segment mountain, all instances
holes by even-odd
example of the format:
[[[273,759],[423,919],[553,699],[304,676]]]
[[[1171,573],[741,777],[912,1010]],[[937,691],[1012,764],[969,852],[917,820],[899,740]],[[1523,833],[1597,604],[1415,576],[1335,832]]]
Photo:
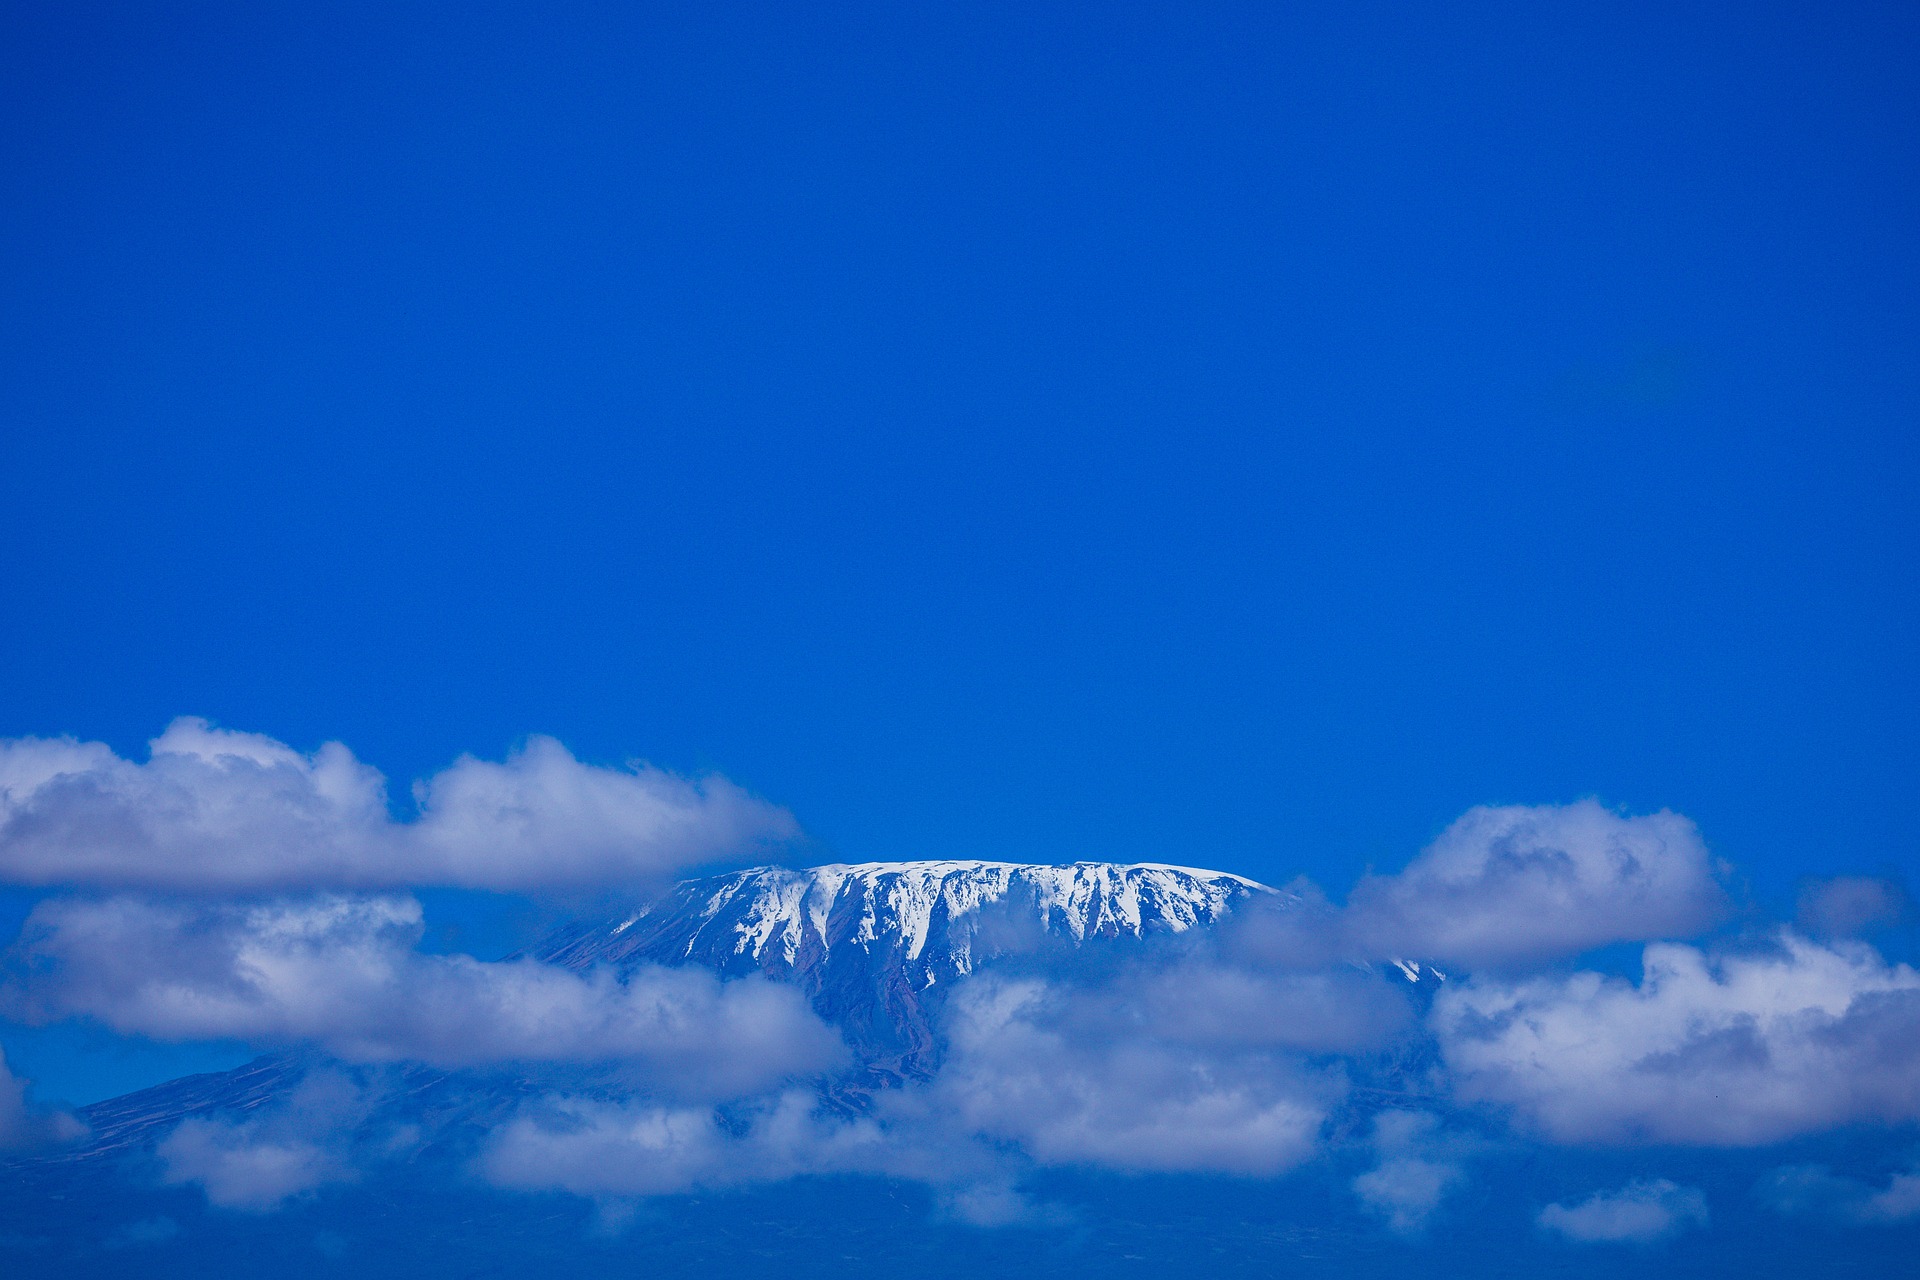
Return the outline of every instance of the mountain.
[[[142,1274],[189,1277],[337,1275],[350,1245],[360,1276],[518,1275],[591,1265],[597,1274],[700,1275],[768,1270],[799,1276],[841,1274],[851,1257],[932,1275],[1029,1274],[1041,1263],[1004,1257],[998,1236],[949,1223],[922,1191],[820,1178],[676,1199],[671,1212],[643,1220],[644,1249],[568,1199],[506,1201],[472,1179],[472,1161],[492,1132],[556,1088],[580,1097],[620,1097],[618,1069],[525,1065],[454,1072],[413,1064],[368,1072],[366,1106],[347,1139],[363,1175],[264,1216],[209,1208],[195,1188],[164,1185],[155,1147],[184,1119],[290,1115],[283,1103],[329,1063],[317,1050],[269,1055],[232,1071],[183,1078],[85,1108],[87,1142],[0,1164],[0,1274],[18,1256],[35,1274],[124,1275],[137,1247]],[[554,966],[626,973],[648,964],[701,966],[731,977],[755,974],[796,985],[856,1050],[855,1070],[821,1084],[823,1103],[846,1114],[865,1108],[877,1091],[929,1076],[937,1064],[940,1001],[984,966],[1091,976],[1148,948],[1186,948],[1253,905],[1296,906],[1296,896],[1229,873],[1156,864],[941,861],[753,869],[683,882],[647,903],[565,924],[519,954]],[[1270,1274],[1273,1255],[1311,1263],[1339,1241],[1362,1240],[1369,1226],[1340,1184],[1296,1198],[1291,1224],[1275,1227],[1271,1194],[1222,1212],[1237,1183],[1138,1181],[1053,1171],[1045,1193],[1074,1196],[1101,1236],[1104,1262],[1169,1275],[1205,1256],[1209,1274]],[[1428,969],[1400,961],[1375,968],[1381,980],[1430,988]],[[294,1130],[269,1158],[305,1158]],[[394,1134],[413,1133],[415,1145],[394,1157]],[[1382,1105],[1404,1105],[1406,1093],[1393,1092]],[[139,1240],[181,1240],[164,1249]]]
[[[520,955],[577,970],[607,967],[622,975],[644,964],[699,965],[731,977],[757,973],[801,987],[819,1015],[840,1027],[856,1053],[857,1069],[828,1092],[855,1107],[865,1094],[929,1074],[936,1049],[932,1027],[940,995],[982,963],[1018,956],[1079,960],[1089,948],[1119,948],[1211,928],[1250,898],[1287,899],[1281,892],[1230,873],[1153,864],[1078,863],[1052,866],[982,861],[840,864],[801,869],[763,867],[681,882],[657,899],[605,917],[575,920],[552,931]],[[93,1136],[52,1159],[87,1163],[139,1154],[188,1116],[252,1112],[297,1086],[318,1054],[274,1054],[230,1071],[185,1077],[92,1105],[79,1113]],[[487,1128],[536,1090],[531,1080],[508,1072],[458,1072],[406,1065],[393,1115],[450,1134]]]
[[[836,864],[803,869],[764,867],[681,883],[661,900],[614,921],[576,926],[543,943],[542,958],[576,967],[631,958],[664,963],[699,963],[730,973],[757,970],[776,977],[799,972],[849,948],[902,965],[929,986],[940,977],[965,975],[977,960],[999,954],[1004,944],[987,939],[984,953],[975,946],[987,921],[1025,919],[1041,934],[1077,944],[1096,939],[1143,938],[1218,923],[1240,899],[1279,892],[1231,873],[1159,864],[1080,863],[1044,865],[967,860]]]
[[[805,869],[764,867],[683,883],[640,911],[563,927],[527,953],[537,959],[578,970],[607,965],[623,972],[641,964],[697,964],[732,977],[755,972],[799,985],[822,1016],[841,1026],[875,1086],[925,1074],[935,1051],[930,1019],[938,993],[985,962],[1014,955],[1058,955],[1094,944],[1136,942],[1213,926],[1249,897],[1282,897],[1279,891],[1230,873],[1158,864],[1079,863],[1039,865],[983,861],[924,861],[829,865]]]

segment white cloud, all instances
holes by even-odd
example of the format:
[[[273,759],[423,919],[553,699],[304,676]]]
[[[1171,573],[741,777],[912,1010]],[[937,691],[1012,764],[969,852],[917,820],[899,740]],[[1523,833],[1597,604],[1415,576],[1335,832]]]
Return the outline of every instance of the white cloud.
[[[816,1098],[805,1090],[790,1090],[725,1115],[709,1106],[676,1106],[641,1100],[621,1104],[556,1096],[524,1111],[495,1132],[480,1161],[483,1175],[496,1186],[529,1190],[558,1189],[589,1197],[658,1195],[782,1180],[805,1173],[884,1172],[895,1162],[885,1134],[875,1122],[822,1116]]]
[[[1753,1145],[1857,1122],[1920,1121],[1920,975],[1859,943],[1821,943],[1784,931],[1769,949],[1719,953],[1670,942],[1647,946],[1639,983],[1589,973],[1513,976],[1516,968],[1621,939],[1700,927],[1725,907],[1719,872],[1689,822],[1670,813],[1627,818],[1593,805],[1473,810],[1398,876],[1365,879],[1343,910],[1310,896],[1250,907],[1222,938],[1152,951],[1080,983],[977,973],[946,996],[938,1074],[882,1095],[860,1120],[833,1114],[797,1082],[847,1064],[846,1046],[791,985],[645,965],[626,975],[421,953],[420,905],[404,893],[322,892],[258,898],[275,884],[585,884],[668,867],[719,832],[774,831],[785,817],[716,784],[589,768],[543,739],[502,765],[463,760],[422,787],[419,819],[393,822],[380,778],[335,744],[306,757],[272,741],[181,721],[136,765],[93,743],[0,743],[0,879],[58,879],[253,894],[236,900],[119,895],[51,898],[34,909],[10,958],[12,1011],[32,1018],[90,1017],[129,1035],[315,1045],[349,1063],[594,1064],[630,1098],[549,1096],[495,1131],[480,1166],[498,1186],[568,1190],[604,1201],[824,1173],[866,1173],[924,1181],[951,1217],[986,1224],[1044,1219],[1016,1184],[1032,1165],[1272,1176],[1313,1158],[1357,1056],[1437,1048],[1457,1098],[1511,1109],[1523,1125],[1558,1141]],[[213,1203],[258,1210],[354,1174],[345,1131],[281,1115],[184,1123],[161,1150],[170,1178],[203,1186]],[[1373,1127],[1374,1164],[1350,1185],[1393,1231],[1416,1234],[1464,1180],[1469,1145],[1423,1116],[1389,1110]],[[1685,1188],[1642,1183],[1542,1212],[1541,1224],[1572,1239],[1645,1239],[1693,1221]],[[1342,963],[1397,954],[1484,964],[1483,973],[1442,987],[1424,1024],[1403,989]],[[1900,1178],[1879,1190],[1801,1171],[1794,1187],[1845,1216],[1883,1221],[1920,1193]],[[0,1147],[32,1119],[0,1062]],[[1863,895],[1850,886],[1833,910],[1851,920]]]
[[[563,1190],[601,1203],[781,1181],[803,1175],[860,1174],[921,1182],[932,1190],[941,1216],[982,1228],[1042,1224],[1058,1220],[1057,1209],[1037,1203],[1016,1187],[1021,1162],[959,1131],[937,1112],[915,1104],[882,1106],[878,1115],[851,1117],[828,1110],[816,1094],[797,1088],[723,1108],[667,1105],[641,1098],[621,1103],[553,1095],[527,1107],[493,1133],[477,1164],[482,1177],[497,1187],[530,1191]]]
[[[260,1126],[197,1118],[184,1121],[159,1145],[158,1154],[166,1166],[165,1182],[177,1185],[191,1183],[201,1185],[211,1205],[256,1212],[277,1208],[289,1198],[332,1182],[351,1181],[354,1172],[323,1145],[304,1138],[267,1136],[255,1132]]]
[[[1055,1223],[1059,1210],[1033,1201],[1016,1186],[1031,1164],[1272,1175],[1313,1155],[1326,1111],[1343,1086],[1338,1078],[1309,1071],[1282,1046],[1314,1034],[1256,1019],[1250,1028],[1230,1027],[1232,1013],[1249,1009],[1250,990],[1230,976],[1196,996],[1224,1000],[1218,1018],[1192,1017],[1162,1035],[1138,1024],[1143,1009],[1151,1022],[1164,972],[1132,973],[1109,986],[1079,989],[976,975],[950,997],[945,1059],[933,1080],[875,1095],[870,1113],[854,1119],[823,1110],[819,1098],[800,1088],[728,1107],[556,1097],[528,1108],[496,1132],[481,1161],[482,1173],[495,1186],[562,1190],[597,1199],[670,1194],[813,1174],[852,1173],[917,1180],[933,1190],[941,1216],[985,1227]],[[1145,993],[1145,1003],[1125,1019],[1127,998]],[[1326,992],[1313,992],[1305,1008],[1326,1008]],[[1205,975],[1205,967],[1189,964],[1180,972]],[[1332,1034],[1348,1035],[1350,1018]]]
[[[1920,1120],[1920,975],[1861,944],[1821,945],[1784,931],[1773,948],[1758,953],[1713,955],[1686,945],[1647,946],[1638,985],[1589,973],[1515,981],[1478,980],[1441,992],[1431,1017],[1458,1091],[1465,1098],[1510,1105],[1545,1133],[1560,1140],[1756,1145],[1856,1122]]]
[[[1142,975],[1131,973],[1112,986],[1088,989],[978,975],[953,992],[945,1057],[933,1080],[876,1094],[870,1113],[857,1118],[831,1114],[806,1090],[792,1089],[754,1102],[718,1108],[638,1099],[622,1104],[583,1098],[548,1098],[499,1128],[482,1158],[482,1173],[495,1186],[561,1190],[597,1199],[669,1194],[823,1173],[853,1173],[909,1179],[930,1186],[943,1216],[981,1226],[1048,1223],[1060,1214],[1018,1190],[1019,1175],[1032,1165],[1074,1165],[1131,1171],[1199,1171],[1271,1176],[1314,1155],[1323,1119],[1345,1086],[1339,1076],[1310,1070],[1289,1050],[1274,1047],[1301,1034],[1257,1025],[1248,1033],[1205,1018],[1164,1034],[1115,1022],[1122,992],[1141,991]],[[1247,993],[1230,986],[1231,1005]]]
[[[265,1112],[239,1119],[195,1117],[182,1121],[155,1149],[163,1168],[162,1181],[174,1185],[199,1185],[212,1205],[252,1213],[266,1212],[327,1185],[354,1181],[360,1175],[354,1157],[354,1130],[367,1118],[373,1101],[361,1084],[335,1072],[317,1072],[306,1076],[283,1103]]]
[[[718,1097],[761,1091],[788,1076],[830,1069],[845,1056],[838,1034],[812,1014],[798,990],[755,977],[724,982],[707,970],[642,967],[621,980],[602,970],[580,973],[529,961],[491,963],[418,953],[421,913],[412,898],[332,897],[260,904],[179,904],[127,898],[47,900],[31,913],[16,952],[27,1009],[38,1017],[91,1016],[122,1032],[173,1040],[233,1038],[257,1042],[311,1042],[350,1062],[416,1061],[450,1067],[512,1061],[617,1061],[658,1088]]]
[[[1384,1217],[1392,1230],[1403,1235],[1420,1231],[1447,1193],[1465,1176],[1457,1166],[1416,1156],[1396,1156],[1383,1160],[1373,1169],[1355,1178],[1352,1185],[1357,1195],[1368,1208]]]
[[[1578,1243],[1626,1243],[1645,1244],[1670,1237],[1691,1227],[1705,1227],[1709,1219],[1706,1197],[1699,1189],[1681,1186],[1667,1179],[1636,1180],[1613,1192],[1597,1192],[1575,1205],[1549,1204],[1537,1215],[1538,1225]]]
[[[1426,1114],[1390,1109],[1375,1117],[1372,1144],[1379,1157],[1375,1167],[1353,1179],[1352,1189],[1368,1209],[1384,1218],[1390,1229],[1405,1236],[1421,1232],[1447,1195],[1466,1179],[1460,1161],[1472,1144],[1442,1133],[1435,1118]]]
[[[1128,1170],[1207,1171],[1270,1175],[1298,1164],[1313,1154],[1327,1109],[1345,1088],[1339,1077],[1309,1070],[1287,1053],[1261,1048],[1198,1046],[1160,1037],[1150,1024],[1122,1034],[1088,1033],[1062,1010],[1078,995],[1037,981],[1006,981],[981,975],[953,996],[946,1061],[920,1101],[966,1132],[994,1141],[1014,1143],[1040,1164],[1081,1164]]]
[[[1690,820],[1667,811],[1627,818],[1589,800],[1563,806],[1478,807],[1466,813],[1398,875],[1363,878],[1350,897],[1344,924],[1353,946],[1371,958],[1404,955],[1471,966],[1523,964],[1573,954],[1606,944],[1688,936],[1713,922],[1726,908],[1720,872]]]
[[[673,1193],[740,1180],[738,1162],[732,1158],[733,1139],[710,1107],[611,1104],[558,1097],[547,1102],[541,1116],[521,1115],[495,1132],[481,1163],[486,1177],[497,1186],[521,1189],[559,1189],[586,1196],[640,1196]]]
[[[1884,1187],[1858,1179],[1835,1175],[1825,1166],[1805,1165],[1777,1169],[1762,1185],[1760,1194],[1781,1212],[1792,1214],[1816,1214],[1862,1225],[1888,1225],[1920,1219],[1920,1167],[1893,1172]]]
[[[414,788],[420,815],[404,823],[390,817],[384,778],[336,742],[307,755],[264,736],[214,729],[199,719],[183,718],[152,742],[147,763],[124,760],[103,744],[32,738],[0,740],[0,883],[234,893],[295,889],[444,885],[512,891],[631,883],[674,873],[705,861],[752,852],[798,834],[792,816],[717,777],[689,780],[642,764],[616,770],[582,764],[554,739],[535,737],[501,764],[465,757]]]

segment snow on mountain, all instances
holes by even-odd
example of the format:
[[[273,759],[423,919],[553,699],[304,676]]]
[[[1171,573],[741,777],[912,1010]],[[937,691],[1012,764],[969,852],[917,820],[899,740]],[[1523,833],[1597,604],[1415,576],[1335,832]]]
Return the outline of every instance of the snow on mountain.
[[[1219,922],[1239,899],[1279,892],[1231,873],[1156,864],[1082,863],[1041,865],[980,861],[920,861],[829,865],[805,869],[763,867],[681,884],[659,902],[617,921],[570,929],[536,953],[546,961],[572,966],[634,960],[704,963],[732,973],[751,968],[773,972],[803,967],[809,954],[847,946],[899,960],[928,981],[964,974],[1022,933],[1072,942],[1172,934]]]
[[[756,972],[801,984],[821,1014],[842,1026],[861,1055],[881,1077],[919,1074],[931,1063],[930,990],[994,958],[1169,936],[1216,924],[1243,900],[1281,892],[1231,873],[1156,864],[1080,863],[1039,865],[984,861],[920,861],[830,865],[804,869],[764,867],[682,883],[652,905],[633,913],[564,928],[531,953],[540,960],[582,970],[605,964],[622,970],[642,963],[698,964],[732,975]]]
[[[856,1078],[830,1086],[843,1099],[928,1075],[938,1064],[933,1027],[941,999],[954,982],[987,963],[1023,957],[1069,965],[1088,948],[1132,949],[1155,939],[1195,938],[1253,901],[1294,904],[1296,896],[1230,873],[1158,864],[1081,863],[1038,865],[983,861],[913,861],[792,868],[764,867],[683,882],[641,909],[573,921],[527,952],[527,957],[583,971],[604,966],[623,973],[645,964],[699,965],[732,977],[757,973],[800,986],[821,1015],[841,1028],[857,1056]],[[62,1158],[88,1159],[138,1149],[189,1115],[244,1113],[285,1095],[305,1073],[301,1053],[281,1053],[231,1071],[173,1081],[86,1109],[96,1139]],[[408,1066],[403,1104],[482,1127],[500,1120],[535,1086],[515,1075],[461,1074]],[[1426,993],[1446,976],[1419,962],[1395,959],[1376,970]]]

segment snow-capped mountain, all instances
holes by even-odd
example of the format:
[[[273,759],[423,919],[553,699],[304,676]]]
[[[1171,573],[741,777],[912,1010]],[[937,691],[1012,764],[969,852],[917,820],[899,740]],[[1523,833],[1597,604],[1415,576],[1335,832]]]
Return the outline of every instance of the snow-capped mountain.
[[[928,1007],[941,988],[994,958],[1073,951],[1090,943],[1138,941],[1213,926],[1249,897],[1278,896],[1279,891],[1230,873],[1156,864],[1080,863],[1039,865],[983,861],[923,861],[830,865],[804,869],[764,867],[682,883],[652,905],[602,921],[576,923],[557,932],[530,953],[542,961],[582,969],[605,965],[624,970],[643,963],[698,964],[732,976],[755,972],[801,985],[822,1015],[839,1024],[876,1075],[916,1074],[925,1069],[933,1046]]]
[[[1086,949],[1205,932],[1251,898],[1285,901],[1289,895],[1229,873],[1153,864],[1080,863],[1050,866],[981,861],[838,864],[804,869],[764,867],[682,882],[655,901],[605,918],[575,920],[525,952],[526,957],[581,970],[605,967],[624,973],[644,964],[700,965],[733,977],[755,973],[800,985],[821,1015],[840,1027],[859,1058],[856,1078],[835,1092],[857,1094],[927,1072],[933,1061],[932,1005],[957,981],[993,959],[1021,956],[1061,959]],[[91,1159],[138,1152],[189,1116],[246,1113],[286,1095],[306,1071],[300,1053],[271,1055],[237,1069],[168,1082],[84,1109],[93,1140],[61,1158]],[[406,1066],[405,1106],[439,1118],[484,1127],[508,1113],[533,1086],[510,1073],[466,1074]]]
[[[1178,933],[1220,921],[1240,898],[1277,891],[1231,873],[1155,864],[1082,863],[1039,865],[981,861],[924,861],[829,865],[803,869],[763,867],[682,883],[658,902],[614,920],[571,926],[539,948],[539,959],[572,967],[640,961],[702,964],[726,972],[760,971],[775,975],[810,967],[823,955],[844,948],[899,962],[926,984],[971,972],[977,959],[987,959],[1024,939],[1052,938],[1072,943]]]
[[[701,966],[731,977],[757,974],[799,986],[821,1016],[838,1027],[856,1054],[853,1074],[828,1084],[829,1094],[857,1107],[871,1091],[930,1074],[939,1065],[934,1030],[945,994],[979,968],[996,962],[1076,969],[1155,943],[1197,942],[1234,913],[1258,902],[1287,908],[1296,896],[1230,873],[1158,864],[1081,863],[1041,865],[983,861],[923,861],[832,865],[801,869],[764,867],[682,882],[657,899],[602,918],[574,920],[523,953],[523,957],[579,970],[608,969],[622,975],[644,965]],[[302,1052],[265,1057],[235,1070],[177,1080],[95,1105],[82,1112],[95,1137],[63,1158],[87,1159],[144,1150],[182,1119],[193,1115],[244,1114],[288,1093],[305,1073]],[[532,1077],[511,1071],[456,1073],[414,1065],[402,1068],[404,1120],[432,1119],[429,1129],[483,1131],[537,1090]],[[1415,961],[1394,960],[1373,970],[1427,993],[1444,975]]]

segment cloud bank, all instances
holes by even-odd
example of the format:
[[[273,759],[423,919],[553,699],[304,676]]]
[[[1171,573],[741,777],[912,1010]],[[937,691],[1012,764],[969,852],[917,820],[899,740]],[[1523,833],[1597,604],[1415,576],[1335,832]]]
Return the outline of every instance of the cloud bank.
[[[576,972],[530,961],[487,963],[464,956],[427,955],[414,950],[422,929],[420,906],[411,898],[331,897],[259,904],[164,903],[132,898],[50,900],[31,913],[15,952],[21,1012],[37,1019],[90,1016],[121,1032],[167,1040],[236,1039],[257,1043],[312,1043],[349,1062],[413,1061],[449,1068],[509,1062],[618,1062],[660,1089],[734,1096],[842,1064],[846,1051],[837,1033],[814,1014],[796,989],[755,977],[724,981],[704,969],[644,966],[620,979],[605,971]]]
[[[126,761],[102,743],[33,738],[0,740],[0,883],[216,893],[449,886],[510,891],[631,884],[673,874],[712,859],[754,853],[799,834],[792,817],[720,778],[686,779],[643,764],[615,770],[582,764],[552,738],[536,737],[500,764],[465,757],[413,788],[419,816],[404,822],[390,816],[385,779],[336,741],[308,755],[264,736],[216,729],[201,720],[183,717],[152,742],[147,762]]]
[[[1685,945],[1657,944],[1644,949],[1642,980],[1635,984],[1589,972],[1512,981],[1482,979],[1451,987],[1436,1000],[1432,1022],[1460,1097],[1509,1106],[1544,1134],[1563,1141],[1666,1142],[1720,1146],[1758,1145],[1853,1123],[1920,1121],[1920,974],[1860,944],[1823,945],[1783,930],[1767,950],[1716,954]]]
[[[821,1174],[865,1174],[913,1180],[933,1189],[948,1216],[979,1225],[1043,1222],[1049,1213],[1016,1186],[1033,1167],[1059,1166],[1146,1172],[1212,1172],[1271,1177],[1316,1155],[1324,1121],[1346,1090],[1339,1073],[1313,1069],[1273,1036],[1224,1036],[1212,1028],[1160,1037],[1116,1033],[1103,1014],[1088,1018],[1072,1011],[1081,994],[1039,980],[980,977],[960,988],[945,1024],[949,1054],[933,1079],[877,1094],[865,1115],[828,1108],[814,1091],[798,1088],[722,1106],[554,1096],[533,1102],[491,1136],[478,1168],[496,1186],[520,1190],[562,1190],[597,1199],[681,1193]],[[1134,981],[1128,977],[1085,998],[1110,1009]]]
[[[1078,1021],[1066,1011],[1077,993],[1053,984],[979,977],[958,992],[947,1028],[949,1055],[923,1100],[931,1111],[989,1140],[1016,1144],[1040,1164],[1083,1165],[1138,1171],[1211,1171],[1272,1176],[1314,1155],[1321,1124],[1346,1085],[1337,1073],[1314,1069],[1273,1041],[1226,1043],[1209,1028],[1199,1037],[1142,1023],[1126,1035]]]
[[[471,1172],[501,1189],[567,1191],[605,1202],[835,1173],[918,1180],[958,1219],[992,1226],[1045,1219],[1019,1183],[1043,1167],[1276,1177],[1338,1149],[1371,1157],[1350,1191],[1391,1232],[1418,1236],[1469,1181],[1485,1141],[1462,1136],[1477,1123],[1566,1143],[1755,1146],[1850,1125],[1920,1123],[1920,975],[1854,938],[1911,914],[1896,883],[1854,876],[1808,883],[1794,928],[1742,947],[1686,943],[1729,915],[1728,876],[1685,817],[1619,814],[1596,804],[1472,809],[1397,874],[1365,876],[1342,906],[1310,887],[1249,902],[1226,929],[1095,966],[989,967],[936,995],[937,1069],[855,1103],[821,1082],[853,1063],[842,1038],[791,985],[646,964],[622,973],[422,952],[422,909],[405,887],[445,885],[513,892],[634,885],[795,836],[792,817],[721,780],[588,766],[540,737],[500,764],[464,758],[414,788],[417,817],[393,818],[383,778],[335,742],[306,755],[266,738],[177,720],[138,763],[95,743],[42,739],[0,741],[0,883],[69,889],[36,905],[6,960],[5,1011],[33,1022],[84,1017],[131,1036],[315,1047],[341,1067],[316,1071],[286,1100],[245,1116],[196,1116],[179,1124],[155,1150],[165,1181],[200,1187],[214,1206],[257,1213],[353,1179],[417,1141],[377,1109],[381,1063],[511,1076],[524,1102],[480,1138]],[[1649,1243],[1707,1223],[1700,1192],[1656,1178],[1540,1210],[1540,1229],[1577,1243]],[[1868,1224],[1920,1217],[1920,1178],[1903,1171],[1878,1184],[1798,1165],[1777,1171],[1764,1193],[1781,1210]],[[73,1131],[72,1119],[35,1113],[0,1061],[0,1149],[30,1147]],[[1583,951],[1627,941],[1646,943],[1638,982],[1566,969]],[[1398,983],[1387,959],[1441,963],[1454,974],[1431,999]]]

